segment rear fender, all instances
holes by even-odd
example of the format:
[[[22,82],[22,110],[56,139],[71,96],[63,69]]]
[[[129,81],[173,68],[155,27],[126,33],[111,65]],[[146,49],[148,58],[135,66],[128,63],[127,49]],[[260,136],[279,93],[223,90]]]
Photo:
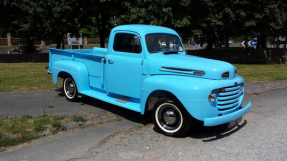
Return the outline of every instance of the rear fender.
[[[69,73],[67,74],[71,75],[76,83],[78,91],[79,92],[81,93],[81,91],[90,89],[89,84],[89,74],[86,65],[82,63],[77,61],[67,60],[60,60],[55,62],[54,62],[52,70],[52,79],[54,84],[57,84],[57,78],[59,77],[59,73],[62,72]]]

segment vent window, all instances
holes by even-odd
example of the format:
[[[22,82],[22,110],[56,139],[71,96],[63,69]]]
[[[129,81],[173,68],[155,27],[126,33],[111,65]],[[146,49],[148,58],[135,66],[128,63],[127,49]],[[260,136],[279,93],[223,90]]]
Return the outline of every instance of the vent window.
[[[229,78],[229,72],[225,72],[220,76],[225,79]]]

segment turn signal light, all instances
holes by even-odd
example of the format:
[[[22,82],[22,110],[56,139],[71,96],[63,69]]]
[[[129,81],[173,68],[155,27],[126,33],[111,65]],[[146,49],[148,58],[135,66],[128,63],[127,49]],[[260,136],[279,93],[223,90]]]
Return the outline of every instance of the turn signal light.
[[[225,92],[227,90],[225,88],[221,88],[220,87],[219,92]]]

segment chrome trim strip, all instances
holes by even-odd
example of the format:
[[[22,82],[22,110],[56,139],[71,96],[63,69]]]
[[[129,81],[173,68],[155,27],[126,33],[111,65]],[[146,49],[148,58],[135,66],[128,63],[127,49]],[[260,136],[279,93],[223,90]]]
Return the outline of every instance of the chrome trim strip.
[[[221,77],[225,79],[229,78],[229,71],[222,73]],[[226,75],[227,75],[227,76],[226,77]]]
[[[171,67],[165,66],[161,66],[161,68],[170,69],[175,70],[188,71],[196,71],[205,72],[201,70],[188,69],[186,68],[181,68]]]
[[[174,71],[164,70],[160,69],[159,71],[167,72],[176,73],[182,74],[195,75],[201,76],[205,74],[199,73],[197,73],[193,72],[195,73],[190,73],[180,72]]]
[[[161,68],[175,70],[184,71],[188,71],[193,72],[193,74],[191,73],[186,73],[184,74],[198,75],[202,75],[200,76],[205,75],[205,71],[199,70],[189,69],[183,68],[171,67],[165,66],[161,66]],[[161,70],[160,68],[160,71],[173,72],[175,71],[173,71]],[[177,73],[179,72],[174,72]]]

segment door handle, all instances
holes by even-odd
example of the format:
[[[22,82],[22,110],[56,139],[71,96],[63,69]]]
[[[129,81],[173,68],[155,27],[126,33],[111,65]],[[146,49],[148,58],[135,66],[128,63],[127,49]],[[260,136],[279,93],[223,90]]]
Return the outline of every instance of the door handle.
[[[112,60],[108,59],[109,64],[113,64],[115,62]]]

